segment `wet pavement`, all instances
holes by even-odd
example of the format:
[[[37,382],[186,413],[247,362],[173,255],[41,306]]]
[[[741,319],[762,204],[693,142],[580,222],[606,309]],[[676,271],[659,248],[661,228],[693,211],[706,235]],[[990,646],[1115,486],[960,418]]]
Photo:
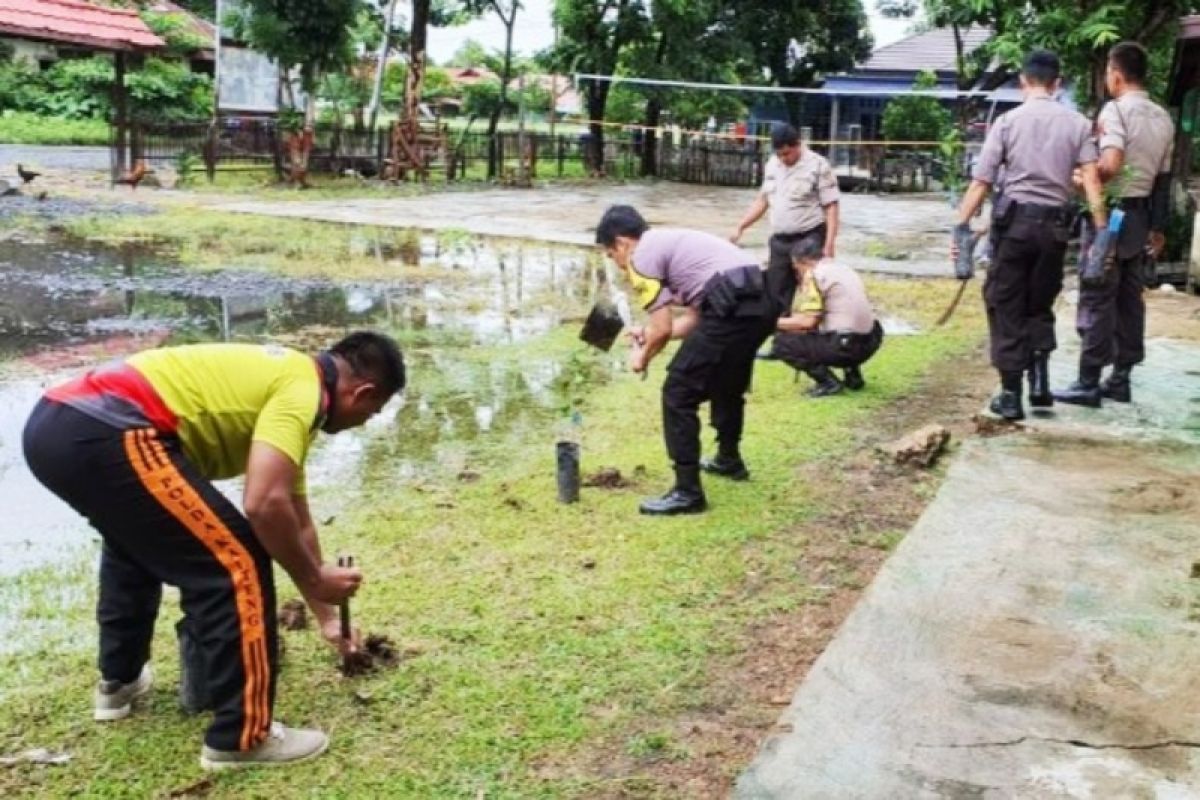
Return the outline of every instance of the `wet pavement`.
[[[1101,411],[1065,406],[1028,421],[1020,433],[966,441],[932,504],[893,555],[806,678],[754,762],[737,783],[740,800],[791,798],[1193,798],[1200,783],[1200,684],[1195,667],[1200,656],[1200,395],[1200,343],[1157,339],[1149,341],[1147,363],[1135,371],[1134,404],[1107,404]],[[1066,312],[1052,369],[1056,386],[1071,380],[1078,351]]]
[[[155,252],[128,248],[84,247],[76,242],[52,238],[49,243],[0,242],[0,500],[11,521],[0,526],[0,576],[66,560],[94,535],[78,517],[39,486],[24,466],[19,431],[43,388],[91,365],[163,343],[273,340],[314,352],[352,329],[367,327],[388,331],[400,340],[414,371],[425,376],[364,429],[319,439],[308,469],[317,518],[334,517],[367,481],[419,481],[442,471],[463,469],[473,448],[525,426],[544,428],[562,410],[560,379],[566,354],[584,347],[568,340],[561,353],[550,351],[526,358],[507,346],[529,341],[582,316],[603,284],[603,273],[593,255],[571,248],[533,245],[489,246],[473,241],[447,250],[432,237],[418,240],[415,256],[425,270],[410,280],[341,282],[283,279],[259,272],[225,271],[198,274]],[[596,369],[605,370],[613,361],[594,356]],[[237,483],[225,487],[236,500]]]
[[[498,189],[451,191],[410,198],[297,201],[284,203],[259,201],[221,202],[210,206],[216,210],[338,222],[426,229],[459,229],[476,234],[592,246],[595,227],[606,206],[625,202],[639,208],[651,225],[693,227],[727,237],[755,197],[754,190],[660,182],[643,182],[634,184],[604,184],[538,189]],[[953,272],[947,256],[953,213],[944,197],[928,195],[872,195],[847,193],[842,195],[839,257],[856,269],[893,274],[949,276]],[[765,217],[743,237],[742,245],[765,260],[769,226]]]
[[[15,164],[20,163],[29,169],[38,170],[47,169],[81,171],[108,171],[110,167],[111,150],[107,147],[77,146],[54,146],[11,144],[0,144],[0,169],[15,172]]]

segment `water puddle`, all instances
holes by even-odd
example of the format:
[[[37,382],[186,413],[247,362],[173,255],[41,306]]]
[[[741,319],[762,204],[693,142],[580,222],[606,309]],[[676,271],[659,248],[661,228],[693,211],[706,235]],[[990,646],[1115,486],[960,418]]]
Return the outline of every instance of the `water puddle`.
[[[473,454],[526,428],[541,430],[561,412],[563,394],[555,384],[575,343],[550,348],[520,346],[582,316],[604,284],[603,270],[590,251],[564,246],[466,240],[449,246],[433,237],[414,236],[403,251],[381,251],[381,257],[415,261],[422,269],[419,278],[344,282],[292,279],[249,271],[194,272],[162,255],[138,249],[85,246],[65,240],[46,243],[0,242],[0,503],[8,511],[0,528],[0,577],[64,561],[96,536],[72,511],[42,488],[25,468],[20,445],[21,428],[43,388],[91,365],[156,345],[206,341],[277,341],[310,351],[326,346],[351,329],[372,328],[393,334],[404,348],[413,379],[410,389],[363,429],[319,439],[308,469],[317,519],[333,518],[368,481],[415,481],[468,467]],[[357,246],[371,250],[381,244],[366,236]],[[236,499],[240,492],[235,482],[222,487]]]

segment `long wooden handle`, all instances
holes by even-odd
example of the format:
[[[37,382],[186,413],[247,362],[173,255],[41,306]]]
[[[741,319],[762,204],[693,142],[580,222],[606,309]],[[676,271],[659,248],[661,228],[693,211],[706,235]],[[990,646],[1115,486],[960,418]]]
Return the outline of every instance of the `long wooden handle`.
[[[343,639],[348,641],[352,639],[352,632],[349,599],[347,598],[339,603],[341,635]],[[346,568],[353,567],[354,560],[352,556],[346,556],[338,558],[338,566]],[[343,655],[344,666],[349,666],[350,658],[348,655]]]

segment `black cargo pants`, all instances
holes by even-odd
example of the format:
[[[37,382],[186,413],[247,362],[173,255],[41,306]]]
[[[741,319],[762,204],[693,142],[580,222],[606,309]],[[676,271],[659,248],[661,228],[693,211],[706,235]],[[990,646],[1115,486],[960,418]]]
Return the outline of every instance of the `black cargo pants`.
[[[717,432],[719,452],[737,456],[744,427],[744,396],[750,384],[757,351],[774,329],[778,314],[777,307],[760,287],[757,296],[742,298],[736,308],[715,309],[706,300],[701,304],[699,325],[686,338],[669,364],[662,392],[662,407],[664,436],[668,455],[677,467],[698,466],[701,454],[699,407],[705,400],[710,403],[710,422]],[[758,267],[747,267],[756,273]]]
[[[878,350],[883,342],[884,330],[877,320],[871,332],[865,334],[838,332],[777,333],[773,342],[772,353],[793,368],[803,371],[819,367],[837,367],[842,368],[857,367],[869,360]]]
[[[251,749],[265,739],[272,719],[278,647],[272,563],[244,516],[183,456],[178,439],[147,427],[120,431],[65,404],[42,399],[35,408],[24,430],[24,453],[31,470],[44,485],[88,519],[103,538],[97,618],[100,629],[99,668],[104,680],[134,681],[148,658],[163,583],[179,586],[184,613],[199,644],[215,714],[204,740],[209,747],[227,751]]]
[[[797,287],[797,280],[791,257],[791,248],[803,239],[815,238],[823,244],[827,233],[827,226],[822,223],[809,230],[798,233],[772,235],[768,242],[769,256],[766,280],[768,294],[772,298],[782,314],[788,314],[792,308]]]
[[[1001,372],[1023,372],[1029,368],[1035,351],[1050,352],[1056,349],[1054,305],[1062,287],[1064,261],[1072,213],[1062,207],[1021,204],[1014,209],[1012,219],[999,233],[996,252],[983,288],[989,329],[991,362]]]
[[[1101,284],[1080,287],[1076,326],[1082,342],[1080,367],[1090,370],[1100,370],[1111,364],[1129,368],[1144,361],[1146,259],[1145,250],[1150,232],[1148,206],[1126,200],[1121,203],[1126,215],[1117,245],[1115,268],[1105,274]]]

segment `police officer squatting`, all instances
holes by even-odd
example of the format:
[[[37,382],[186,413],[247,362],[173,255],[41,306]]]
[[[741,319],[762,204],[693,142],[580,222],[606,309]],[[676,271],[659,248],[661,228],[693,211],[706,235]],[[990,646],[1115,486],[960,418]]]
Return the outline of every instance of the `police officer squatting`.
[[[1174,126],[1169,113],[1149,99],[1145,86],[1148,68],[1147,52],[1136,42],[1122,42],[1110,48],[1104,83],[1113,99],[1104,105],[1096,123],[1100,152],[1098,174],[1123,216],[1115,244],[1115,252],[1103,260],[1104,268],[1094,277],[1082,275],[1076,325],[1082,344],[1078,380],[1054,396],[1061,402],[1092,407],[1101,406],[1102,398],[1120,402],[1132,401],[1131,378],[1132,368],[1144,360],[1145,305],[1143,293],[1165,244],[1165,233],[1170,211],[1170,173],[1173,150]],[[1101,381],[1103,369],[1112,367],[1108,376]]]
[[[991,362],[1000,375],[1000,390],[990,402],[990,411],[1011,422],[1025,418],[1021,389],[1027,375],[1029,403],[1037,409],[1054,406],[1048,371],[1049,356],[1056,348],[1054,305],[1063,285],[1063,264],[1071,229],[1078,214],[1073,176],[1077,168],[1094,228],[1103,232],[1108,224],[1097,163],[1099,155],[1087,118],[1055,101],[1060,86],[1060,62],[1055,54],[1040,49],[1026,57],[1019,80],[1025,97],[1021,106],[1000,116],[989,132],[959,210],[950,255],[956,259],[970,225],[989,193],[993,193],[990,237],[995,249],[983,289],[989,333]]]
[[[830,258],[823,258],[823,247],[819,240],[810,237],[801,239],[792,246],[791,257],[799,288],[796,313],[780,316],[770,352],[759,357],[768,360],[779,360],[808,375],[815,383],[807,394],[814,399],[837,394],[844,389],[859,391],[867,385],[860,367],[873,357],[883,343],[884,333],[881,323],[876,319],[862,279],[853,269]],[[832,368],[842,368],[843,376],[840,380]]]
[[[639,212],[629,205],[610,206],[597,225],[596,241],[619,269],[648,318],[646,324],[632,329],[629,367],[641,374],[672,339],[684,339],[671,361],[662,388],[662,414],[665,445],[676,475],[673,487],[662,496],[641,502],[642,514],[661,515],[703,512],[708,507],[701,482],[701,472],[740,481],[750,477],[739,448],[744,426],[744,396],[750,384],[757,350],[774,330],[780,307],[766,288],[763,272],[748,253],[726,240],[704,232],[685,229],[650,229]],[[699,405],[710,402],[711,422],[717,433],[716,457],[701,461]]]
[[[325,562],[306,498],[305,461],[318,429],[332,434],[362,425],[406,385],[404,360],[394,340],[376,333],[358,331],[315,357],[274,345],[204,344],[150,350],[100,367],[44,393],[25,426],[24,455],[34,476],[92,523],[103,539],[99,576],[99,680],[94,693],[93,718],[99,722],[124,718],[153,685],[150,648],[164,582],[179,588],[184,617],[182,628],[198,649],[204,674],[190,677],[204,688],[213,717],[200,752],[200,765],[206,769],[298,762],[321,754],[329,743],[325,732],[285,727],[273,718],[279,649],[272,561],[285,569],[311,607],[325,641],[344,654],[357,649],[357,634],[343,637],[336,605],[356,593],[363,580],[361,571]],[[243,514],[211,482],[245,474]]]

